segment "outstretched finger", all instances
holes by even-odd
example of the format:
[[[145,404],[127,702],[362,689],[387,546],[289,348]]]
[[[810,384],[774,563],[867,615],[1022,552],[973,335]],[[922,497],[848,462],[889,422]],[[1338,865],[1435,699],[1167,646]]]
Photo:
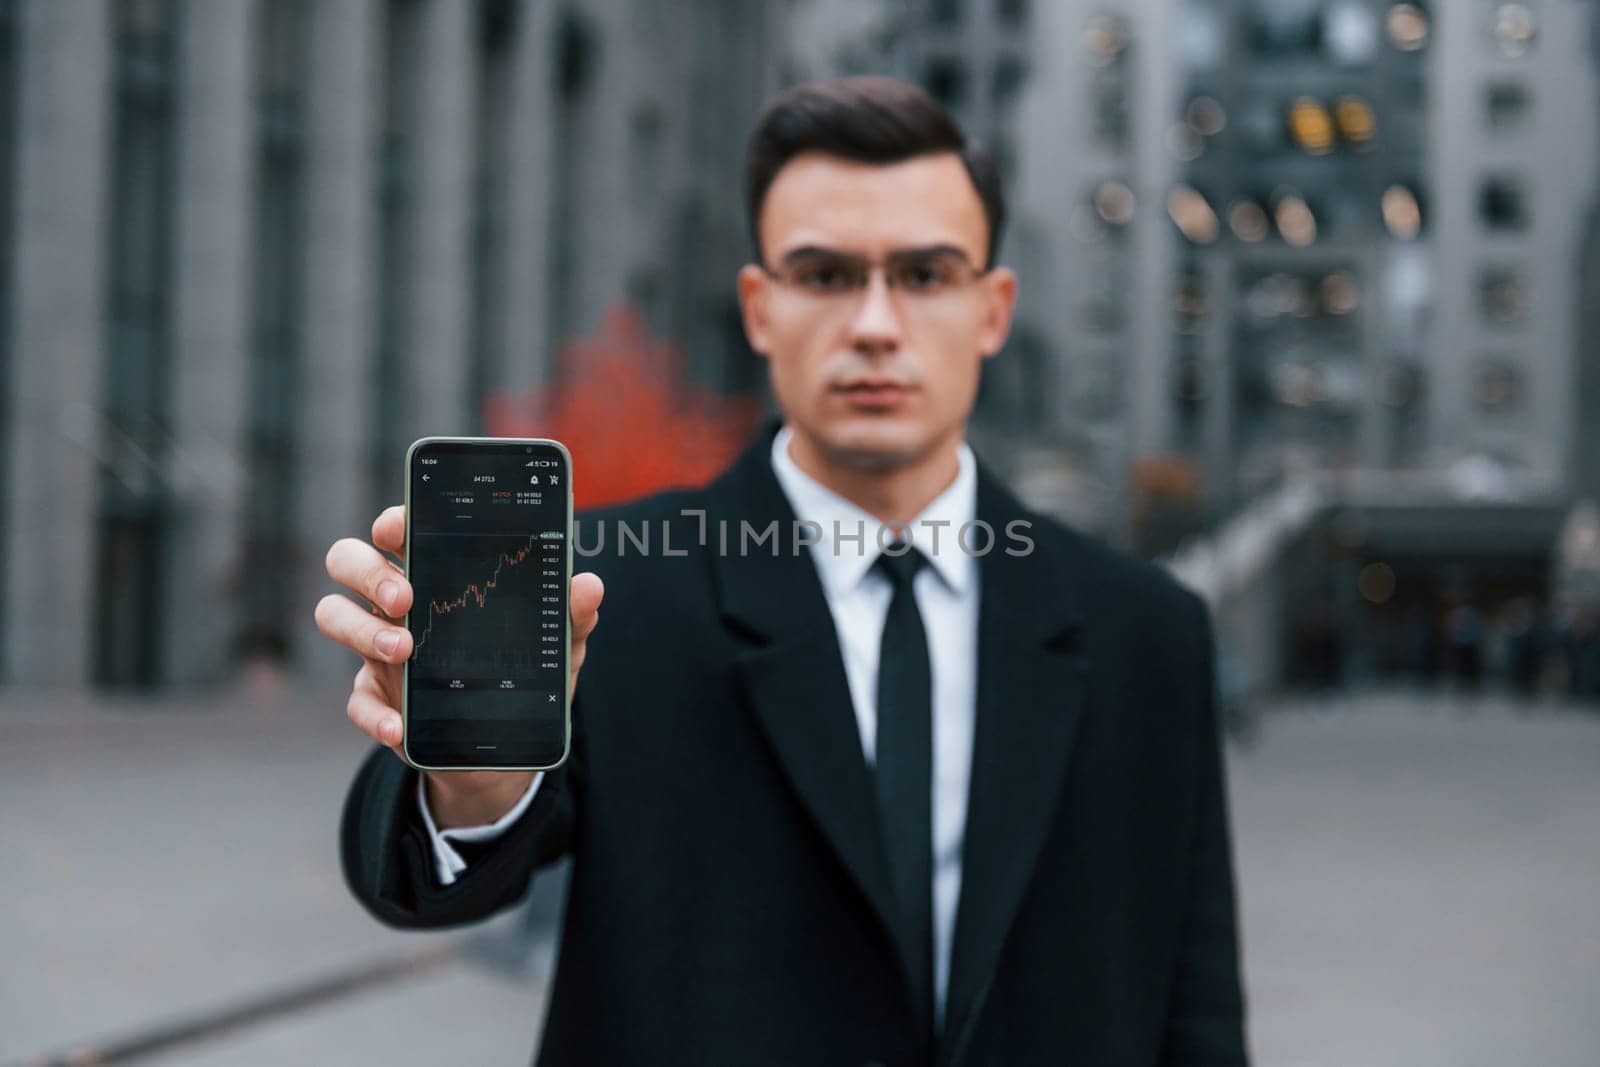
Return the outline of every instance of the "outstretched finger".
[[[347,597],[337,594],[329,594],[319,601],[314,611],[315,622],[321,633],[365,658],[392,664],[403,664],[412,654],[413,642],[409,631],[403,627],[391,625],[382,617],[364,610]]]
[[[373,544],[380,549],[398,555],[403,555],[405,550],[405,509],[403,505],[395,505],[385,509],[373,523],[372,532]]]
[[[574,643],[584,641],[594,629],[598,618],[598,611],[604,595],[604,586],[599,576],[591,572],[584,572],[574,576],[571,582],[569,597],[569,611],[571,618],[571,638]]]
[[[351,721],[369,737],[379,743],[391,748],[399,746],[402,740],[402,725],[399,711],[386,703],[372,686],[357,684],[353,689],[347,704],[347,714]]]
[[[390,663],[364,656],[364,669],[357,675],[356,686],[369,688],[384,704],[390,707],[398,708],[402,701],[402,691],[404,682],[403,664]]]
[[[329,576],[347,588],[365,598],[391,619],[398,619],[411,608],[412,591],[401,570],[372,545],[355,538],[342,538],[330,548],[325,561]]]

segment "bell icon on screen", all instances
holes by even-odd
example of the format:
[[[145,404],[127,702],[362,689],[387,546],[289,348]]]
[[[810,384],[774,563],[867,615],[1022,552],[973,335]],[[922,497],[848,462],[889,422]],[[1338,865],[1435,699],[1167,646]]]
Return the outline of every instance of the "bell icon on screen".
[[[530,485],[537,485],[539,482],[539,475],[534,475],[530,477]]]

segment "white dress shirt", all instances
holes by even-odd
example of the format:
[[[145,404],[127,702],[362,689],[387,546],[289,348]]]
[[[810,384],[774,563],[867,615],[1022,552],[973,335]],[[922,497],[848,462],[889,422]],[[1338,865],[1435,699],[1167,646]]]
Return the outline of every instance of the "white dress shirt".
[[[928,635],[933,697],[933,787],[932,794],[935,1011],[942,1022],[954,925],[961,884],[961,862],[975,721],[978,599],[978,559],[961,548],[957,538],[963,526],[976,518],[976,466],[970,448],[963,442],[958,449],[958,475],[911,523],[907,536],[932,564],[919,570],[912,588]],[[810,547],[837,633],[864,756],[870,766],[875,758],[877,672],[882,633],[892,594],[890,579],[872,566],[879,553],[879,521],[801,470],[788,453],[792,431],[785,425],[774,438],[771,456],[775,474],[798,519],[820,526],[821,539]],[[493,824],[437,830],[419,777],[418,800],[431,839],[440,881],[448,885],[467,865],[449,841],[485,841],[501,834],[528,807],[543,776],[538,775],[515,807]],[[883,534],[885,544],[893,539],[892,531]]]
[[[543,772],[536,772],[533,780],[512,809],[492,823],[439,829],[428,806],[425,790],[425,776],[418,775],[417,796],[423,820],[432,845],[437,875],[442,885],[452,885],[458,874],[466,868],[466,861],[453,846],[454,841],[477,842],[493,839],[510,827],[530,805],[543,777]]]

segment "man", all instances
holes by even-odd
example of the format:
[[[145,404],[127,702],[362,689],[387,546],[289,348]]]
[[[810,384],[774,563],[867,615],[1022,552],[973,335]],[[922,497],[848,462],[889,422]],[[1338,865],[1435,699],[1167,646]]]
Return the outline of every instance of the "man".
[[[341,857],[352,892],[381,921],[422,929],[477,921],[520,899],[534,870],[565,854],[574,859],[562,942],[539,1064],[1239,1065],[1245,1062],[1229,844],[1207,612],[1161,573],[1025,510],[963,442],[983,360],[1000,350],[1010,325],[1017,279],[994,261],[1004,213],[994,168],[926,94],[891,79],[858,78],[802,86],[780,95],[754,131],[747,160],[749,217],[757,260],[737,277],[747,337],[765,359],[781,417],[714,483],[584,517],[577,547],[602,550],[571,584],[574,690],[572,754],[562,767],[538,776],[488,772],[419,774],[386,750],[399,744],[398,684],[411,639],[399,624],[411,591],[372,544],[341,540],[328,554],[331,576],[377,606],[377,616],[336,595],[318,605],[320,628],[365,657],[347,712],[379,744],[360,768],[344,808]],[[391,508],[373,526],[376,547],[401,552],[402,515]],[[651,529],[655,554],[621,551],[616,522]],[[603,578],[607,624],[596,628]]]

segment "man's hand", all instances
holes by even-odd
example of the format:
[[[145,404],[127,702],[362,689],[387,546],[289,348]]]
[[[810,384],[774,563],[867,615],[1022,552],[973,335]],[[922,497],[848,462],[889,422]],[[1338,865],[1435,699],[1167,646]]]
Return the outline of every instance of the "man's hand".
[[[412,605],[413,592],[401,568],[386,553],[404,559],[405,508],[396,505],[385,510],[373,523],[371,544],[353,537],[338,540],[325,557],[328,574],[358,599],[331,593],[316,604],[315,617],[318,629],[331,640],[357,653],[363,660],[345,711],[354,724],[371,739],[398,752],[402,739],[401,697],[403,665],[412,654],[412,638],[401,621]],[[425,772],[429,805],[440,828],[491,822],[511,809],[532,780],[534,772],[468,771],[446,772]],[[585,572],[573,576],[569,592],[571,632],[569,700],[585,657],[587,639],[595,627],[604,590],[598,575]]]

